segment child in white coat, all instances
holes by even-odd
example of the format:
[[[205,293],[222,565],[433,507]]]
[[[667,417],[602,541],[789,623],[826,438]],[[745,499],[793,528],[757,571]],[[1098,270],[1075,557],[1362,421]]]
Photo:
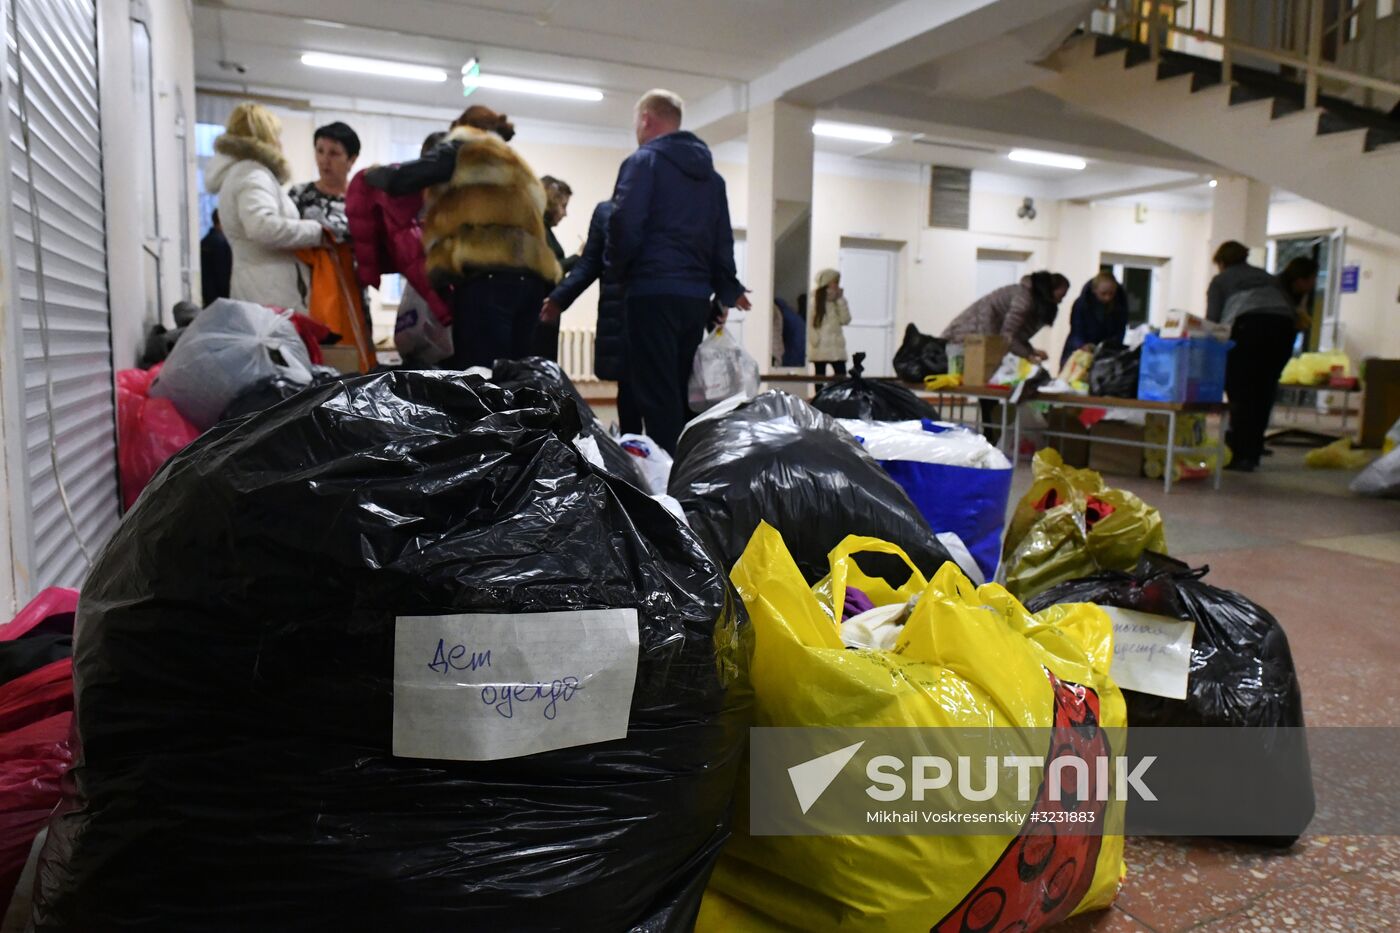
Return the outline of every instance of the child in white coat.
[[[840,283],[840,273],[833,269],[823,269],[818,275],[807,330],[808,360],[813,363],[817,376],[825,375],[827,364],[831,365],[834,373],[839,376],[845,376],[847,350],[843,327],[851,322],[851,316]]]

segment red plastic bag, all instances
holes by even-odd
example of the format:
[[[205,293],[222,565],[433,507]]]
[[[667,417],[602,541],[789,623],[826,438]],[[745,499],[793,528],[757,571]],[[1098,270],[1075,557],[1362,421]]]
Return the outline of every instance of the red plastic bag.
[[[169,399],[148,397],[149,388],[160,370],[159,365],[149,370],[132,369],[119,371],[116,376],[117,390],[118,444],[120,476],[124,508],[130,508],[161,466],[172,456],[200,435],[199,430],[182,416]]]
[[[60,780],[73,759],[69,738],[73,707],[72,658],[64,658],[0,685],[0,917],[4,916],[13,891],[28,858],[32,844],[61,797]],[[0,640],[13,640],[47,625],[71,628],[78,598],[76,589],[50,588],[41,592],[11,621],[0,626]]]

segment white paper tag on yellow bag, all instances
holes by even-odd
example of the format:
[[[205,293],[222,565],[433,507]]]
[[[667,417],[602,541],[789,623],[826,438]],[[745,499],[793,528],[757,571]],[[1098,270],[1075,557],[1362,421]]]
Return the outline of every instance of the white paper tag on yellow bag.
[[[395,633],[393,755],[403,757],[457,760],[496,760],[623,738],[627,732],[638,661],[638,618],[635,608],[515,614],[467,614],[397,618]]]
[[[1104,606],[1114,626],[1114,656],[1110,672],[1113,679],[1120,688],[1175,699],[1186,699],[1189,676],[1194,623],[1128,609]]]

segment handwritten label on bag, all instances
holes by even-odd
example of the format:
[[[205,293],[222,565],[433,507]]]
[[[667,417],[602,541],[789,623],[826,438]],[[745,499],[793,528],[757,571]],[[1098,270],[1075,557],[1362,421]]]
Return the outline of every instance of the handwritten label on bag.
[[[1186,699],[1194,628],[1194,623],[1127,609],[1104,606],[1104,611],[1109,615],[1114,627],[1114,656],[1111,668],[1111,676],[1120,688],[1175,699]]]
[[[467,614],[397,618],[395,635],[393,755],[404,757],[458,760],[496,760],[618,739],[626,736],[638,662],[638,617],[634,608],[515,614]]]

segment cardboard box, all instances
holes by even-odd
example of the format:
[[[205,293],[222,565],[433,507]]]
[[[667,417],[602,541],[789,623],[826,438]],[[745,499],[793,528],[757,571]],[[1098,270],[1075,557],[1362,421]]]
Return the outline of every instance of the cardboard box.
[[[970,386],[985,386],[996,372],[1009,349],[1009,341],[1000,335],[973,335],[963,339],[964,355],[964,384]]]
[[[1090,445],[1089,441],[1090,433],[1079,419],[1082,409],[1074,408],[1059,408],[1051,407],[1046,414],[1047,428],[1052,431],[1076,435],[1072,438],[1058,437],[1046,438],[1045,445],[1057,449],[1066,465],[1081,468],[1089,466]]]
[[[1359,435],[1359,446],[1366,448],[1379,448],[1383,445],[1385,434],[1400,416],[1400,360],[1392,359],[1369,358],[1364,361],[1362,375],[1361,425]]]
[[[1192,337],[1205,337],[1218,340],[1229,340],[1231,330],[1229,326],[1212,322],[1189,312],[1174,309],[1168,312],[1159,335],[1165,339],[1178,339]]]
[[[320,347],[325,365],[333,368],[344,374],[358,374],[362,372],[360,364],[358,351],[352,343],[342,343]]]
[[[1142,475],[1145,457],[1145,448],[1095,442],[1099,438],[1111,438],[1144,442],[1146,428],[1142,425],[1122,422],[1099,421],[1089,433],[1089,468],[1103,474],[1135,476]]]

